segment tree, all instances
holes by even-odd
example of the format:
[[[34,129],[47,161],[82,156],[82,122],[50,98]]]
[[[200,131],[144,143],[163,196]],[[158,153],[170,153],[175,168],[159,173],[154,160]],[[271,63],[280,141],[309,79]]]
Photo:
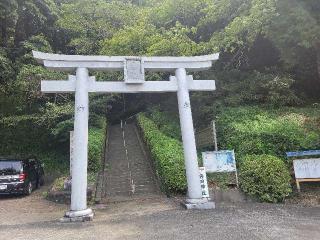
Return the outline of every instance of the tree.
[[[158,31],[154,25],[148,24],[144,22],[140,22],[136,24],[138,25],[126,27],[122,30],[118,31],[111,39],[107,39],[102,43],[102,47],[101,54],[110,55],[146,55],[150,46],[160,41],[161,37]]]
[[[164,27],[169,29],[175,26],[177,21],[184,26],[190,27],[195,27],[203,16],[206,14],[203,11],[204,8],[207,7],[207,0],[174,0],[176,1],[168,0],[157,1],[156,5],[153,1],[153,6],[156,6],[151,9],[148,21],[159,27]]]
[[[11,46],[11,43],[14,31],[14,26],[16,21],[17,15],[16,11],[17,7],[17,1],[13,0],[4,0],[0,1],[0,29],[1,33],[0,38],[0,46],[3,47],[7,47]]]
[[[26,40],[33,35],[41,33],[47,33],[51,30],[50,28],[54,23],[57,17],[57,9],[55,3],[51,0],[42,0],[44,1],[36,0],[21,0],[17,2],[17,19],[15,24],[14,43],[14,47],[19,47],[19,45],[22,41]]]
[[[67,30],[66,34],[68,34],[70,38],[70,46],[74,48],[76,53],[81,54],[89,54],[98,53],[100,49],[100,43],[102,40],[110,38],[114,33],[118,31],[126,25],[130,25],[131,23],[136,21],[140,11],[133,5],[124,3],[120,3],[116,1],[93,0],[79,0],[72,3],[64,4],[61,5],[61,17],[58,21],[58,25],[63,29]]]
[[[9,82],[14,79],[14,70],[12,64],[12,62],[8,58],[4,52],[0,51],[0,84],[3,85]]]
[[[299,59],[302,51],[310,49],[314,52],[317,64],[318,79],[320,80],[320,18],[319,14],[320,10],[320,5],[318,1],[311,0],[297,1],[282,0],[277,2],[277,16],[272,21],[271,27],[268,32],[268,36],[280,50],[282,58],[289,66],[294,67],[299,63]]]
[[[240,0],[236,1],[230,0],[223,1],[217,0],[212,2],[205,10],[207,14],[199,23],[199,28],[203,28],[212,33],[208,46],[211,50],[235,53],[243,52],[252,46],[259,36],[264,35],[269,27],[272,19],[276,14],[276,0],[266,0],[262,1],[258,0]]]

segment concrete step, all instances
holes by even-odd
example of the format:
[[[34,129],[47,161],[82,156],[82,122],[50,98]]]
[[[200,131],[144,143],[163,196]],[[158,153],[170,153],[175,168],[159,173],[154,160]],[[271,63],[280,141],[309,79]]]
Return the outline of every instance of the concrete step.
[[[100,186],[105,188],[100,191],[101,201],[108,201],[112,199],[132,199],[135,195],[140,196],[157,195],[160,191],[155,179],[154,173],[151,167],[150,159],[148,159],[141,146],[141,141],[138,136],[134,124],[124,124],[126,148],[124,147],[122,130],[120,125],[114,125],[109,127],[108,134],[109,141],[106,151],[106,163],[105,170],[102,175],[105,176],[99,181],[104,181]],[[134,184],[134,193],[131,192],[132,188],[131,184],[132,180]],[[128,156],[125,154],[127,150]]]

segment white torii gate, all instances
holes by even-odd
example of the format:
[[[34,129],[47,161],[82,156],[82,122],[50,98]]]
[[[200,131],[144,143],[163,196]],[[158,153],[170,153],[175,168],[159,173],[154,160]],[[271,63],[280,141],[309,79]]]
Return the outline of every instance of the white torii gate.
[[[76,76],[70,75],[68,80],[57,80],[41,81],[41,91],[47,93],[75,92],[74,148],[74,161],[72,165],[72,176],[71,209],[65,214],[65,218],[71,221],[80,220],[92,219],[93,213],[91,209],[87,208],[87,172],[88,152],[87,148],[88,142],[88,118],[89,114],[88,103],[88,93],[92,92],[99,93],[129,93],[152,92],[177,92],[180,121],[183,144],[186,172],[188,187],[188,193],[185,206],[189,209],[192,208],[205,209],[214,208],[214,203],[202,197],[193,123],[190,102],[189,91],[211,91],[215,90],[215,80],[193,80],[192,76],[186,74],[186,70],[197,71],[210,68],[213,61],[218,60],[220,54],[190,57],[143,57],[121,56],[88,56],[51,54],[33,51],[33,56],[47,68],[62,71],[76,71]],[[89,77],[89,70],[108,71],[119,71],[124,70],[124,81],[95,81],[95,77]],[[145,81],[145,71],[166,72],[175,72],[175,76],[170,76],[169,81]]]

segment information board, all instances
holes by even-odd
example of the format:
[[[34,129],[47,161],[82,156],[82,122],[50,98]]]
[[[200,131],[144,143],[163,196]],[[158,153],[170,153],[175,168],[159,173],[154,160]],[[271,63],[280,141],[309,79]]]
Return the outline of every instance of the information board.
[[[299,159],[293,160],[293,164],[294,168],[295,176],[297,179],[312,178],[320,178],[320,158],[316,158],[312,159]]]
[[[233,150],[224,150],[222,151],[218,151],[202,152],[202,154],[203,164],[206,169],[207,172],[235,172],[236,168],[235,155]]]

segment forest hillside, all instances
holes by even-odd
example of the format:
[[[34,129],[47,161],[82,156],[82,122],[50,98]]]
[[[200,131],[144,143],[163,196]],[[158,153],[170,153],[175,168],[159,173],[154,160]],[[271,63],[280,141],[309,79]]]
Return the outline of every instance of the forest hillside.
[[[67,79],[66,73],[49,71],[38,64],[32,57],[31,50],[53,53],[93,55],[190,56],[220,53],[220,58],[209,71],[193,74],[195,79],[216,79],[216,92],[200,92],[192,94],[193,115],[196,128],[206,127],[213,119],[217,120],[220,146],[224,148],[234,148],[241,157],[247,154],[271,154],[282,158],[286,150],[320,149],[319,131],[320,118],[320,4],[317,0],[134,0],[0,0],[0,155],[21,154],[38,154],[47,164],[47,169],[64,169],[68,164],[69,132],[73,127],[74,95],[70,94],[44,94],[40,92],[40,81],[44,79]],[[110,123],[139,112],[149,112],[154,108],[161,112],[168,112],[171,117],[177,119],[177,102],[175,94],[112,94],[100,95],[90,94],[90,139],[102,144],[105,128],[105,115]],[[123,73],[99,73],[94,73],[98,80],[123,80]],[[90,169],[95,171],[100,152],[96,149],[91,149]],[[147,80],[168,80],[168,74],[148,73]],[[179,136],[179,127],[173,127],[176,131]],[[170,121],[173,125],[179,122]]]

